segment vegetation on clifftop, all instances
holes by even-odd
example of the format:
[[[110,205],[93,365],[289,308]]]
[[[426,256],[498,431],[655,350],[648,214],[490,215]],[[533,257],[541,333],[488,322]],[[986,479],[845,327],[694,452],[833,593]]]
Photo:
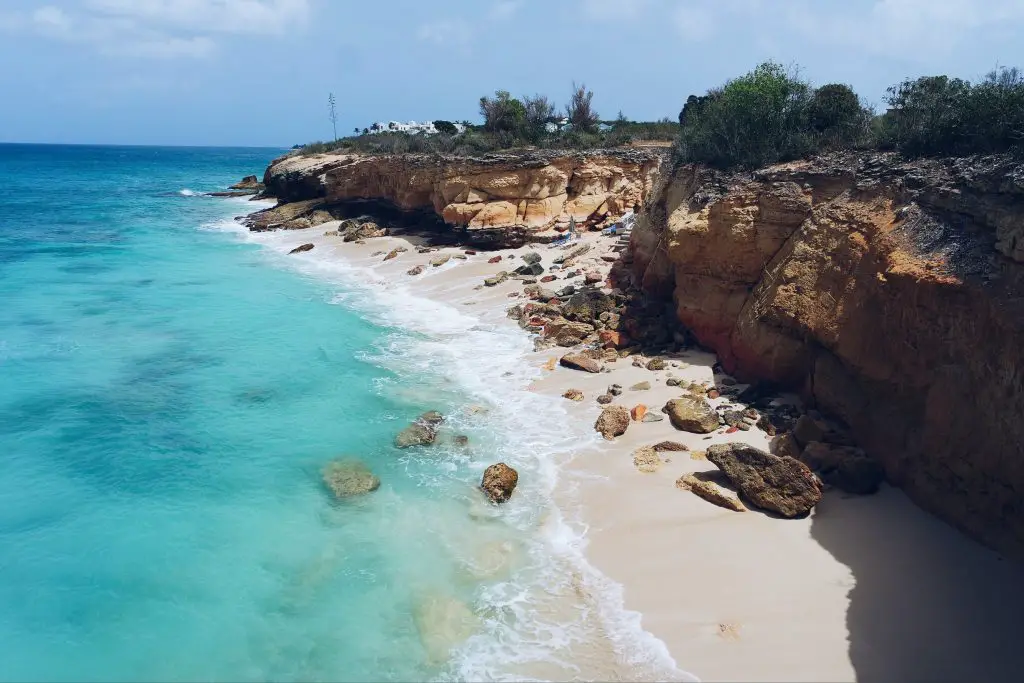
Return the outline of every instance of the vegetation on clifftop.
[[[888,89],[885,113],[877,114],[849,85],[833,83],[816,87],[801,77],[798,70],[767,61],[746,74],[687,99],[677,121],[633,122],[620,113],[617,119],[601,121],[592,107],[593,92],[575,84],[563,117],[544,94],[517,98],[505,90],[480,98],[481,126],[463,122],[464,131],[449,121],[434,121],[437,133],[430,135],[390,131],[368,132],[328,143],[312,143],[301,148],[300,153],[313,154],[332,150],[383,154],[431,152],[466,155],[528,147],[555,149],[590,149],[622,146],[644,141],[675,141],[676,158],[684,162],[699,162],[722,168],[751,168],[837,150],[856,149],[896,150],[908,156],[1013,152],[1024,153],[1024,76],[1015,68],[998,68],[976,84],[943,75],[906,80]]]

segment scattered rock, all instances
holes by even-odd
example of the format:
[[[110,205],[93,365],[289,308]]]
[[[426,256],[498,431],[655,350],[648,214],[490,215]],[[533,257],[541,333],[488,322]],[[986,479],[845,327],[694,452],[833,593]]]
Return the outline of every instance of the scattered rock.
[[[818,480],[804,463],[789,457],[779,457],[742,443],[711,445],[707,450],[707,458],[720,469],[745,498],[758,507],[775,512],[787,518],[791,518],[806,514],[821,500],[821,489]]]
[[[654,473],[660,468],[661,460],[656,451],[650,447],[642,447],[633,452],[633,463],[638,470],[643,473]]]
[[[436,439],[438,425],[443,421],[443,417],[438,411],[430,411],[421,415],[412,423],[395,437],[395,445],[399,448],[406,448],[414,446],[432,444]]]
[[[562,310],[564,317],[573,320],[590,322],[599,317],[602,312],[615,310],[615,302],[613,298],[599,291],[593,290],[586,290],[575,294],[563,305]]]
[[[583,392],[577,389],[568,389],[563,395],[564,398],[575,401],[579,402],[584,400],[584,396]]]
[[[647,413],[647,406],[643,404],[639,404],[631,409],[630,413],[633,420],[638,422],[642,421]]]
[[[339,227],[339,234],[341,234],[344,242],[355,242],[367,239],[386,236],[388,233],[387,229],[382,227],[371,221],[359,223],[354,221],[345,221]]]
[[[508,273],[504,271],[500,271],[499,273],[494,276],[484,279],[484,285],[490,287],[496,286],[504,282],[508,279]]]
[[[882,465],[868,456],[862,449],[819,442],[809,442],[800,457],[801,461],[818,472],[825,483],[846,492],[859,495],[875,494],[886,477]]]
[[[314,248],[314,244],[308,243],[299,246],[291,250],[288,254],[292,254],[310,251]]]
[[[516,268],[513,272],[518,275],[531,276],[540,276],[544,274],[544,267],[538,263],[533,263]]]
[[[407,274],[411,276],[415,276],[421,274],[424,270],[424,265],[418,265],[408,271],[407,270]]]
[[[490,466],[484,471],[481,487],[490,500],[496,503],[504,503],[509,499],[518,482],[518,475],[517,471],[504,463],[499,463]]]
[[[680,380],[676,378],[670,378],[666,380],[666,385],[670,387],[675,387],[680,386]]]
[[[667,367],[664,359],[658,358],[654,358],[647,363],[646,368],[652,371],[658,371],[663,370]]]
[[[678,442],[670,441],[663,441],[654,445],[653,448],[657,451],[673,451],[677,452],[682,451],[688,451],[689,449],[687,446]]]
[[[522,256],[522,259],[525,264],[530,265],[537,264],[541,262],[542,258],[538,253],[534,252],[528,252]]]
[[[610,405],[603,409],[595,424],[595,428],[605,439],[610,440],[625,433],[628,427],[631,418],[630,413],[624,406]]]
[[[586,284],[597,284],[603,281],[604,277],[600,272],[590,271],[585,274],[584,278]]]
[[[364,463],[358,460],[338,460],[327,464],[323,469],[322,474],[323,482],[336,498],[341,499],[361,495],[375,491],[380,487],[380,481]]]
[[[719,419],[717,414],[706,401],[699,397],[691,396],[684,396],[679,398],[668,401],[663,409],[676,429],[693,433],[704,434],[714,432],[719,426]]]
[[[704,481],[691,473],[682,476],[676,482],[676,486],[683,490],[689,491],[709,502],[720,507],[737,512],[744,512],[748,509],[736,498],[725,493],[720,488],[710,481]]]
[[[540,277],[540,282],[543,283],[549,283],[553,281],[557,280],[557,277],[553,275],[547,275],[541,278]]]
[[[491,264],[498,263],[502,261],[502,257],[501,255],[497,255],[488,259],[488,263]]]
[[[596,400],[599,404],[603,405],[607,405],[612,403],[613,397],[609,394],[603,394],[598,396]]]
[[[630,388],[631,391],[645,391],[651,389],[651,384],[648,380],[632,385]]]
[[[468,257],[464,254],[455,254],[451,256],[453,257],[451,258],[458,260],[467,260]]]
[[[559,364],[564,367],[594,373],[599,373],[602,368],[601,364],[593,358],[580,354],[566,354],[560,358]]]
[[[432,267],[439,267],[447,263],[451,258],[451,254],[439,254],[431,258],[429,262]]]
[[[607,393],[613,396],[618,396],[623,393],[623,389],[621,385],[617,384],[611,384],[607,390]]]
[[[391,260],[395,258],[400,254],[409,250],[405,247],[398,247],[393,249],[385,256],[383,260],[386,261]]]
[[[743,412],[739,411],[725,411],[722,416],[725,423],[731,428],[739,430],[747,431],[751,428],[750,425],[746,423]]]

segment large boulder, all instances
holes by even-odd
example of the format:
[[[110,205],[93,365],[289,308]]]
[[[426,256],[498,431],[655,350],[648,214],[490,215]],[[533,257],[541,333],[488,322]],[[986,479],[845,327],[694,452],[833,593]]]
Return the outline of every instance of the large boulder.
[[[341,499],[366,494],[377,490],[380,486],[380,481],[364,463],[358,460],[338,460],[330,462],[323,468],[322,473],[323,482],[337,499]]]
[[[564,317],[573,320],[591,323],[599,317],[601,313],[613,311],[615,307],[615,299],[597,290],[587,290],[573,294],[562,307]]]
[[[415,446],[432,444],[436,439],[438,427],[443,420],[443,416],[438,411],[430,411],[420,416],[398,434],[395,439],[395,445],[399,448],[406,448]]]
[[[631,418],[630,411],[623,406],[615,405],[608,405],[602,411],[595,424],[595,428],[605,439],[610,440],[625,433],[630,423]]]
[[[498,463],[488,467],[483,474],[481,488],[491,501],[498,503],[505,503],[510,497],[518,482],[518,474],[515,469],[503,463]]]
[[[566,354],[560,358],[559,364],[564,367],[593,373],[597,373],[601,372],[602,366],[597,360],[582,354]]]
[[[866,455],[862,449],[814,441],[807,443],[799,459],[813,470],[817,470],[825,483],[852,494],[865,495],[876,493],[885,477],[884,469],[881,464]]]
[[[662,410],[668,415],[673,426],[682,431],[701,434],[710,433],[716,430],[720,424],[717,412],[701,397],[692,395],[688,395],[668,401]]]
[[[350,219],[339,225],[338,233],[343,236],[343,242],[353,242],[365,239],[387,236],[388,230],[371,221],[364,221],[362,222]]]
[[[706,452],[707,459],[718,467],[747,500],[758,507],[791,518],[807,514],[821,499],[822,494],[819,481],[806,465],[792,457],[779,457],[742,443],[711,445]]]

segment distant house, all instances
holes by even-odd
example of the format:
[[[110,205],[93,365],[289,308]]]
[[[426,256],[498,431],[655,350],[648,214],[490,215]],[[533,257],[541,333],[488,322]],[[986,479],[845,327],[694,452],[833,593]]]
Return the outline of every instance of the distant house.
[[[433,135],[439,132],[432,121],[430,122],[418,123],[415,121],[404,122],[391,121],[387,122],[375,122],[369,128],[369,134],[378,134],[384,132],[396,132],[405,133],[411,135]],[[466,125],[459,123],[454,123],[458,133],[461,134],[466,130]]]

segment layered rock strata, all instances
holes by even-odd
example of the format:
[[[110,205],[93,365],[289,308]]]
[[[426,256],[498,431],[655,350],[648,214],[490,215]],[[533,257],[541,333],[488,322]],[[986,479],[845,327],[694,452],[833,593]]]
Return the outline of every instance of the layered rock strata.
[[[1024,558],[1024,165],[1004,157],[908,161],[886,154],[837,155],[770,167],[750,174],[725,175],[695,166],[679,166],[666,178],[632,234],[632,279],[651,296],[671,298],[678,319],[700,343],[717,352],[725,369],[743,379],[799,388],[823,411],[844,421],[870,456],[883,465],[887,481],[904,489],[916,502],[999,550]]]

